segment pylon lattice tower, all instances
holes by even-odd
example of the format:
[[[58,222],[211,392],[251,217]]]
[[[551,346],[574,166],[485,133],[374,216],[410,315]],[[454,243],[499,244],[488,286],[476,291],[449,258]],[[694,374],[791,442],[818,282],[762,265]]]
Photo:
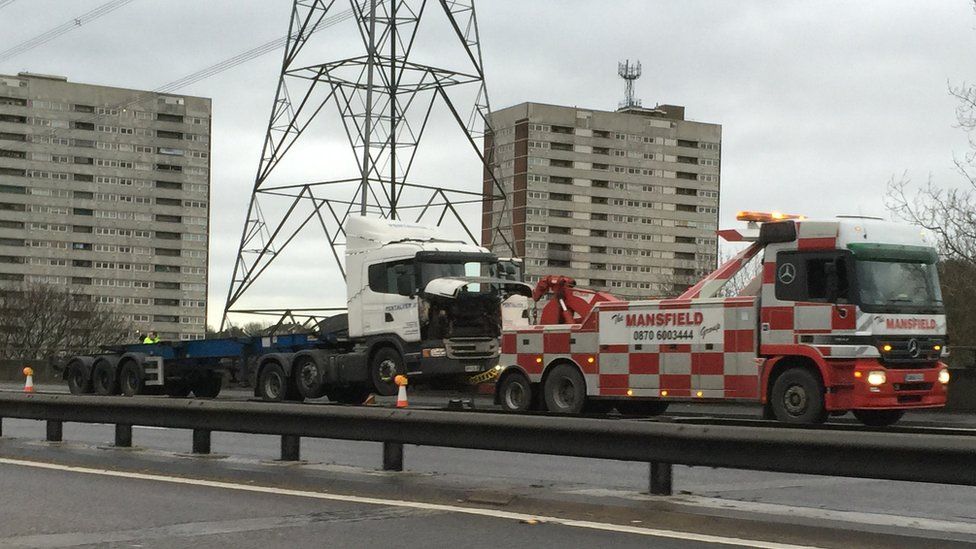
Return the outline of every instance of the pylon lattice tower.
[[[474,0],[351,0],[344,11],[336,0],[295,0],[277,89],[224,310],[222,327],[231,313],[270,315],[309,326],[323,315],[344,307],[242,308],[238,303],[288,246],[300,241],[311,226],[329,246],[314,246],[315,253],[330,254],[339,273],[345,279],[342,256],[345,220],[351,215],[368,215],[434,224],[463,240],[478,241],[463,213],[464,205],[481,204],[482,200],[501,201],[507,209],[509,200],[490,169],[495,149],[490,135],[489,112]],[[460,140],[482,167],[483,184],[446,186],[418,182],[414,175],[421,143],[435,121],[460,130]],[[342,153],[318,151],[329,160],[328,178],[313,182],[279,182],[274,176],[284,170],[286,156],[309,138],[302,139],[315,120],[330,116],[336,119],[329,127],[345,144]],[[499,223],[488,229],[492,240],[505,242],[512,249],[511,229]],[[330,57],[352,44],[351,55],[323,62],[318,51],[331,38]],[[420,44],[437,35],[432,48]],[[333,28],[346,23],[346,35]],[[419,61],[424,57],[433,57],[437,63]]]

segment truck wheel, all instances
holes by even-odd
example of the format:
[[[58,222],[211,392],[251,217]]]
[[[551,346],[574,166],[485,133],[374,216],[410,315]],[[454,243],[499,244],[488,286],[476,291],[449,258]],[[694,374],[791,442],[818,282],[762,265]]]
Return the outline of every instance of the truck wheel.
[[[624,416],[654,416],[662,414],[667,410],[669,403],[665,401],[643,400],[625,400],[617,402],[615,406],[620,414]]]
[[[137,363],[131,360],[127,360],[122,366],[119,373],[119,385],[121,393],[126,396],[135,396],[143,393],[145,388],[145,383],[142,370]]]
[[[363,403],[370,394],[369,388],[364,386],[350,386],[346,387],[335,387],[328,389],[325,393],[329,401],[344,404],[351,404],[358,405]]]
[[[324,373],[315,359],[309,356],[304,356],[297,361],[293,366],[293,374],[296,388],[298,393],[305,399],[314,399],[322,397],[325,391],[324,382]]]
[[[186,380],[182,378],[172,378],[165,381],[164,386],[164,391],[167,396],[175,398],[185,398],[189,396],[192,388]]]
[[[770,398],[774,414],[778,420],[787,423],[822,423],[826,421],[828,415],[824,405],[824,390],[819,379],[807,370],[802,368],[791,368],[779,376],[773,386]]]
[[[120,391],[115,367],[107,360],[97,361],[92,370],[92,385],[96,394],[104,396],[117,395]]]
[[[853,414],[859,421],[868,426],[881,427],[892,425],[900,420],[904,416],[905,410],[854,410]]]
[[[75,395],[82,394],[87,394],[93,392],[92,381],[87,376],[82,364],[77,363],[69,366],[67,374],[67,381],[70,393]]]
[[[389,347],[383,347],[375,352],[370,362],[370,376],[374,391],[378,394],[384,396],[391,396],[397,394],[397,387],[394,380],[396,375],[404,373],[403,359],[397,350]]]
[[[582,375],[576,367],[568,364],[561,364],[554,367],[546,379],[543,390],[546,404],[550,412],[569,414],[578,414],[586,404],[586,394],[585,381]]]
[[[524,412],[530,409],[532,401],[532,388],[529,379],[523,374],[519,372],[513,372],[505,377],[497,387],[500,402],[504,410],[511,412]]]
[[[262,369],[258,381],[258,392],[260,397],[265,401],[280,402],[286,400],[286,395],[288,391],[288,380],[281,366],[275,362],[271,362]]]
[[[201,377],[193,384],[192,389],[193,393],[196,398],[216,398],[219,394],[221,390],[223,382],[223,376],[218,372],[208,372]]]

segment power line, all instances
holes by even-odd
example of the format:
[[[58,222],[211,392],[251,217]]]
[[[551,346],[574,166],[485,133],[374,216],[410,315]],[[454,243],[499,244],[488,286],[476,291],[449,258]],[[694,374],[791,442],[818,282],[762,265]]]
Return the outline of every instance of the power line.
[[[1,9],[11,4],[16,0],[0,0],[0,9]]]
[[[156,93],[170,93],[208,78],[283,47],[287,44],[290,36],[288,35],[265,43],[178,79],[158,87],[150,92],[138,92],[131,101],[113,106],[116,110],[123,110],[154,98]],[[313,34],[354,17],[355,11],[350,9],[322,20],[306,34]],[[96,114],[84,121],[95,122],[107,115]],[[58,131],[52,129],[49,135],[56,135]],[[377,5],[381,4],[386,0],[378,0]]]
[[[0,52],[0,62],[4,62],[13,57],[42,45],[58,37],[97,19],[130,3],[135,0],[112,0],[43,33],[33,38]],[[5,3],[0,3],[0,8],[10,4],[14,0],[10,0]]]
[[[195,83],[225,71],[270,52],[278,50],[288,44],[289,36],[286,36],[273,40],[203,69],[159,87],[153,91],[160,93],[168,93]],[[349,19],[354,15],[354,11],[350,9],[323,20],[307,34],[315,33]]]

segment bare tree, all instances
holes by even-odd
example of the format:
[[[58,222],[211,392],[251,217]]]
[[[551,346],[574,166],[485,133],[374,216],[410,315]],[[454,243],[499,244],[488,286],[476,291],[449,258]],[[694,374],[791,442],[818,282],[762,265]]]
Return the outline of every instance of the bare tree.
[[[889,183],[886,195],[886,205],[891,212],[905,220],[915,223],[935,232],[938,236],[940,249],[946,259],[957,260],[976,266],[976,170],[976,86],[964,83],[960,86],[948,85],[948,92],[958,100],[955,114],[958,127],[967,133],[971,149],[961,157],[954,158],[955,167],[962,178],[962,184],[953,186],[941,186],[929,179],[925,185],[915,189],[905,175],[897,180],[893,178]],[[971,3],[976,11],[976,0]]]
[[[953,158],[956,168],[961,177],[960,185],[944,186],[933,182],[931,178],[923,186],[914,187],[905,175],[889,182],[886,197],[886,207],[896,216],[933,231],[938,236],[938,246],[943,259],[940,271],[950,339],[957,345],[976,345],[976,320],[970,312],[971,305],[976,299],[976,86],[965,84],[957,87],[950,85],[947,91],[958,100],[955,114],[958,127],[968,134],[970,150],[961,157]]]
[[[93,351],[102,345],[111,345],[121,343],[129,339],[133,329],[130,321],[119,311],[94,301],[91,296],[75,293],[70,289],[46,284],[29,283],[0,290],[0,357],[8,359],[49,360],[64,354]]]

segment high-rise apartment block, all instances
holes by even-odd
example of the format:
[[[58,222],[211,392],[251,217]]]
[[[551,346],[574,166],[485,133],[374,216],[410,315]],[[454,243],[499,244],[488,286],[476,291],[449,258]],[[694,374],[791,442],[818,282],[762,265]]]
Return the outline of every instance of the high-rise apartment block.
[[[74,293],[85,294],[130,316],[137,330],[156,330],[163,339],[200,339],[205,335],[207,290],[211,101],[206,99],[67,82],[66,78],[22,73],[15,76],[0,75],[0,284],[47,283],[71,288]]]
[[[607,291],[627,299],[674,294],[694,283],[697,277],[716,266],[717,256],[717,230],[720,178],[721,125],[685,120],[684,107],[669,105],[646,108],[634,106],[611,112],[534,103],[524,103],[491,113],[491,121],[495,150],[494,175],[509,197],[507,208],[499,201],[484,201],[482,243],[501,255],[511,254],[503,242],[492,234],[492,226],[511,224],[517,255],[525,259],[526,281],[536,282],[540,275],[557,274],[572,276],[580,286]],[[486,177],[485,194],[491,194],[493,183]]]

